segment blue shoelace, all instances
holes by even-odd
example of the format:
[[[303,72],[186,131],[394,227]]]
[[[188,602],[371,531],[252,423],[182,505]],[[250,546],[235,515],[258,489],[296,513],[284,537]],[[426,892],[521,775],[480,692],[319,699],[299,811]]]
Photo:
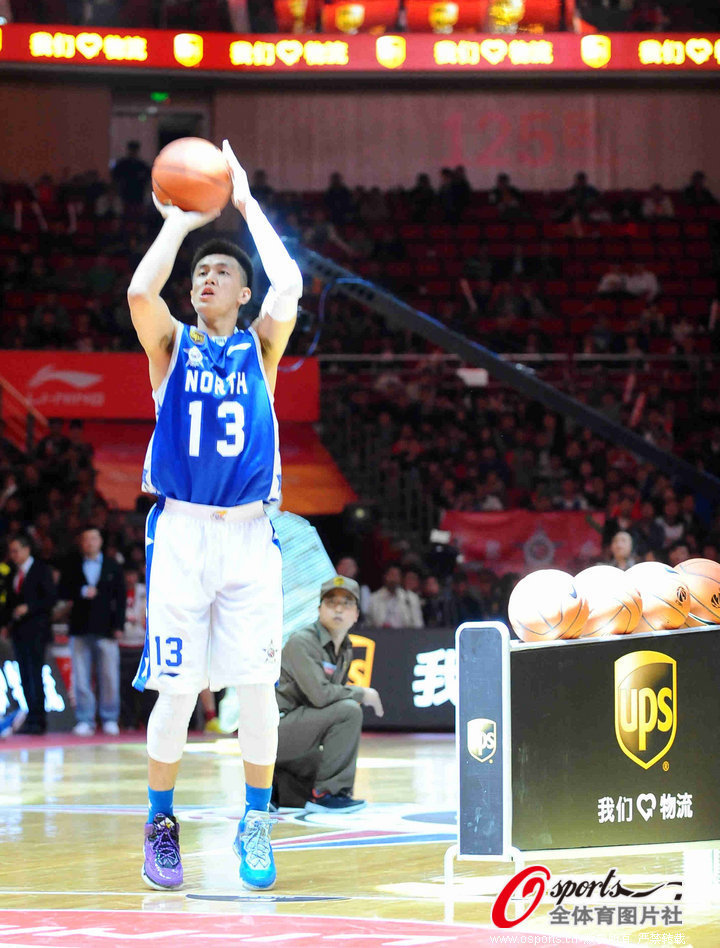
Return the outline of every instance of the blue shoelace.
[[[178,842],[175,833],[175,826],[170,820],[166,819],[155,824],[155,833],[150,837],[157,864],[163,868],[173,868],[179,862],[179,851]]]

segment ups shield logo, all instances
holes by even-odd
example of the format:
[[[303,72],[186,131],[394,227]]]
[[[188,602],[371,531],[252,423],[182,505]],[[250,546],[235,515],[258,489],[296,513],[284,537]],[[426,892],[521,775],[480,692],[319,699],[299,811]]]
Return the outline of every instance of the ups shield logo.
[[[375,648],[375,641],[364,636],[353,634],[349,636],[353,651],[353,659],[348,672],[348,680],[350,684],[362,687],[371,687]],[[357,650],[364,650],[363,654],[356,656]]]
[[[620,748],[632,760],[644,769],[649,769],[671,748],[675,737],[677,724],[677,662],[663,653],[648,650],[630,653],[619,658],[615,663],[615,731]]]
[[[497,747],[497,729],[495,720],[478,718],[467,721],[467,742],[468,752],[479,762],[489,761],[495,754]]]

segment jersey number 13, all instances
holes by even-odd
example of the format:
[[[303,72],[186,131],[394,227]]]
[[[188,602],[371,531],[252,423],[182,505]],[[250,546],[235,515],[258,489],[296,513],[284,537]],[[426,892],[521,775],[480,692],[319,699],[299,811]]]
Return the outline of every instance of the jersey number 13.
[[[216,440],[216,450],[222,457],[235,457],[240,454],[244,446],[245,435],[244,430],[244,408],[240,403],[232,401],[221,401],[217,407],[217,418],[224,420],[226,438]],[[187,404],[190,417],[189,454],[192,457],[199,457],[201,436],[203,409],[203,402],[198,399]]]

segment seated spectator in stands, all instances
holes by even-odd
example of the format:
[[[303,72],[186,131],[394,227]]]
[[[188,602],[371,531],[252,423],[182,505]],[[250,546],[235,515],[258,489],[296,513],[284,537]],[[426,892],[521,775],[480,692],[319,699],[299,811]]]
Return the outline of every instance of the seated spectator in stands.
[[[654,184],[651,190],[642,203],[642,216],[645,220],[649,221],[675,218],[675,213],[673,203],[669,195],[665,192],[660,184]]]
[[[649,302],[651,302],[656,299],[660,291],[659,281],[654,273],[646,268],[644,264],[639,261],[630,265],[628,274],[625,283],[627,292],[632,296],[642,298]]]
[[[630,533],[626,531],[619,531],[613,537],[610,544],[610,549],[611,557],[608,564],[623,570],[627,570],[637,562],[634,554],[633,539]]]
[[[339,248],[344,254],[350,257],[355,256],[355,252],[351,246],[341,238],[334,224],[328,220],[327,214],[320,208],[316,208],[313,212],[311,224],[305,230],[303,236],[304,241],[313,249],[321,252],[328,244],[332,244]]]
[[[582,220],[587,220],[588,209],[600,198],[599,192],[595,187],[588,183],[587,174],[579,171],[575,176],[573,183],[565,194],[564,202],[557,215],[557,219],[561,221]]]
[[[519,284],[519,291],[521,299],[521,317],[532,321],[542,319],[548,315],[548,307],[538,293],[537,288],[530,280],[522,280]]]
[[[680,498],[680,514],[685,526],[686,536],[693,535],[697,537],[703,535],[705,531],[702,523],[696,512],[696,503],[695,496],[691,493],[687,493]]]
[[[628,494],[623,494],[617,503],[608,510],[602,534],[602,546],[609,546],[614,536],[621,531],[632,533],[636,519],[633,515],[635,503],[634,498]]]
[[[123,217],[124,213],[124,204],[117,187],[115,183],[110,183],[103,190],[94,201],[93,210],[94,218],[101,220],[106,220]]]
[[[503,218],[516,218],[522,215],[523,209],[523,197],[520,191],[511,184],[510,176],[504,172],[497,175],[495,186],[489,193],[488,197],[489,203],[497,208],[499,216]]]
[[[454,202],[461,217],[471,201],[472,193],[472,189],[468,179],[465,166],[461,165],[457,165],[453,170],[453,186]]]
[[[596,290],[597,295],[602,296],[624,296],[627,292],[627,278],[620,265],[613,262],[610,266],[608,271],[601,277]]]
[[[489,249],[487,243],[479,243],[476,248],[463,259],[463,276],[469,280],[483,280],[492,281],[497,275],[495,262],[489,253]]]
[[[447,614],[447,600],[441,589],[437,576],[430,575],[425,577],[422,587],[422,596],[421,601],[424,626],[428,628],[437,628],[449,626]]]
[[[403,577],[402,581],[403,587],[407,592],[412,592],[420,598],[422,590],[422,580],[420,570],[414,566],[410,565],[403,568]]]
[[[649,350],[649,344],[646,336],[635,333],[629,333],[618,338],[618,353],[637,359],[639,361],[625,363],[626,367],[633,367],[638,369],[642,369],[646,367],[647,363],[643,361]]]
[[[643,557],[648,550],[659,550],[663,547],[664,537],[663,530],[657,522],[655,509],[651,501],[646,500],[641,503],[639,519],[635,520],[632,526],[631,531],[638,556]]]
[[[660,4],[652,0],[637,0],[628,16],[625,27],[628,31],[651,32],[660,32],[670,27],[671,21]]]
[[[357,215],[361,221],[367,224],[373,224],[382,223],[388,220],[390,216],[387,200],[384,194],[379,187],[372,187],[364,194],[357,207]]]
[[[701,546],[700,553],[700,557],[711,560],[715,562],[720,562],[720,549],[716,543],[710,542],[706,542]]]
[[[566,477],[562,479],[559,492],[553,497],[553,507],[558,510],[575,511],[588,509],[588,504],[586,499],[580,490],[579,485],[576,479],[572,477]]]
[[[464,571],[459,570],[452,574],[451,586],[447,599],[447,616],[450,627],[455,628],[465,621],[481,620],[482,616],[482,607],[476,596],[470,590],[468,576]]]
[[[353,200],[351,191],[344,182],[341,174],[336,171],[331,174],[328,186],[323,195],[324,203],[330,219],[334,225],[339,225],[346,223],[351,216],[353,208]]]
[[[345,555],[339,559],[335,568],[337,575],[342,576],[355,581],[359,584],[360,594],[359,606],[361,617],[367,616],[371,592],[369,586],[360,583],[359,576],[359,569],[357,561],[351,556]]]
[[[67,330],[60,326],[53,310],[45,309],[36,325],[31,329],[28,340],[28,347],[35,349],[61,349],[65,347],[67,342]]]
[[[667,551],[667,562],[671,567],[675,567],[679,564],[687,560],[691,557],[691,552],[687,542],[683,540],[672,545]]]
[[[108,294],[117,280],[117,272],[110,266],[109,259],[106,254],[100,253],[96,258],[92,265],[87,271],[85,277],[86,284],[94,296]]]
[[[634,191],[630,189],[624,189],[620,194],[612,206],[612,212],[613,218],[616,222],[621,223],[636,221],[640,219],[642,208],[640,200]]]
[[[402,571],[399,564],[393,563],[386,568],[383,579],[383,586],[371,594],[368,615],[368,625],[375,627],[404,628],[423,628],[423,620],[419,597],[414,593],[406,591],[402,586]]]
[[[678,346],[682,347],[687,340],[695,334],[696,326],[682,313],[678,319],[674,319],[671,324],[671,336],[673,340]]]
[[[642,332],[651,336],[659,336],[664,334],[665,330],[665,315],[659,306],[656,301],[649,301],[639,318]]]
[[[410,207],[411,217],[414,222],[422,222],[426,221],[430,212],[436,201],[436,195],[431,183],[428,173],[421,173],[417,176],[415,184],[409,192],[407,196]]]
[[[459,166],[454,170],[448,167],[441,168],[440,185],[438,192],[438,197],[444,220],[449,223],[459,223],[471,197],[471,189],[463,166]]]
[[[267,179],[267,175],[264,169],[257,169],[254,173],[251,185],[251,192],[257,201],[265,207],[272,201],[275,192],[273,188],[269,183]]]
[[[706,177],[703,171],[697,171],[693,173],[689,183],[683,191],[683,198],[686,203],[696,207],[702,207],[706,206],[717,205],[718,201],[706,185]]]
[[[540,246],[540,253],[535,257],[529,259],[526,271],[527,276],[539,280],[556,280],[561,279],[563,272],[562,259],[553,253],[552,245],[548,241],[543,241]]]
[[[594,510],[602,510],[606,505],[606,498],[607,492],[604,479],[599,474],[594,474],[584,480],[582,490],[590,508]]]
[[[661,515],[656,518],[656,522],[663,532],[662,549],[667,550],[672,545],[684,538],[685,532],[685,523],[681,516],[679,502],[673,497],[668,497],[664,502]]]

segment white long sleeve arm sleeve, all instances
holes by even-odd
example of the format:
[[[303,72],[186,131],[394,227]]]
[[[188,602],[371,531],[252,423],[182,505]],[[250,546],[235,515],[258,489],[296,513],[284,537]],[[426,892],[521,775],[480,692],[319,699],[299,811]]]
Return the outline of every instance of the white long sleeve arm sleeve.
[[[297,312],[297,305],[303,290],[302,276],[298,265],[290,256],[286,248],[254,198],[250,197],[245,206],[245,218],[262,263],[271,285],[265,298],[261,311],[267,313],[272,318],[282,322],[294,319]]]

